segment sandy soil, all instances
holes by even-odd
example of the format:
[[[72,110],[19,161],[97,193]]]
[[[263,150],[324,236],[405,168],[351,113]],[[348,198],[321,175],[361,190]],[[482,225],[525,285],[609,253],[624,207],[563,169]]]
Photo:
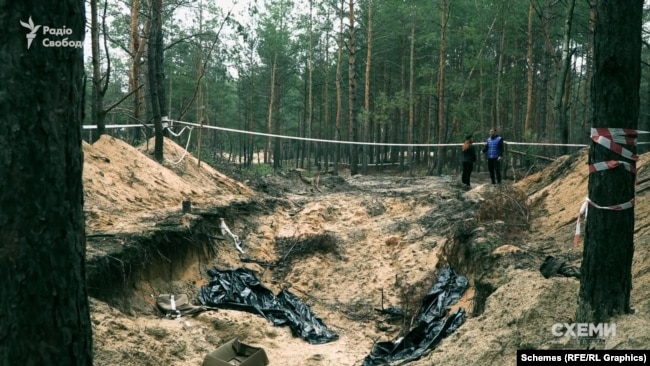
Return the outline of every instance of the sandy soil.
[[[145,304],[153,304],[152,295],[169,291],[192,293],[207,281],[206,267],[233,268],[244,266],[255,271],[264,285],[276,292],[285,287],[301,298],[341,338],[328,344],[312,345],[292,335],[288,327],[274,327],[260,316],[232,310],[207,311],[196,317],[172,320],[159,317],[151,305],[119,310],[98,299],[91,299],[96,365],[200,365],[205,355],[234,337],[264,349],[273,365],[360,365],[376,341],[393,340],[408,329],[409,319],[389,320],[375,310],[394,306],[414,314],[422,295],[434,281],[445,251],[462,237],[462,244],[483,255],[461,265],[472,269],[472,286],[460,303],[470,314],[465,324],[428,355],[409,365],[514,365],[516,349],[564,346],[569,340],[553,338],[549,327],[555,322],[569,322],[575,313],[578,282],[572,278],[543,278],[538,270],[544,255],[565,255],[579,266],[580,247],[574,249],[572,241],[576,215],[587,190],[586,151],[560,159],[545,170],[515,184],[497,188],[487,184],[484,174],[475,173],[473,190],[463,190],[457,176],[433,177],[413,177],[378,175],[360,176],[321,176],[318,189],[303,183],[293,171],[249,180],[245,186],[204,164],[199,169],[196,159],[188,154],[179,164],[153,162],[145,146],[136,149],[117,139],[104,137],[92,146],[84,145],[85,161],[84,177],[88,234],[139,231],[154,228],[157,221],[180,209],[182,200],[189,198],[198,209],[272,196],[284,203],[255,216],[230,220],[230,229],[244,241],[247,256],[263,261],[278,261],[294,244],[324,233],[335,237],[336,246],[325,252],[305,251],[289,265],[274,267],[242,262],[231,240],[218,240],[218,255],[208,263],[188,265],[170,275],[156,274],[155,269],[135,283],[132,296]],[[617,319],[617,337],[607,341],[606,348],[640,348],[650,344],[650,326],[650,252],[646,236],[649,220],[644,184],[637,188],[637,238],[633,273],[635,314]],[[494,200],[513,196],[513,192],[522,192],[530,212],[524,225],[485,209]],[[179,160],[184,150],[167,139],[164,152],[173,163]],[[494,290],[478,312],[477,286],[488,283]],[[639,181],[645,178],[645,158],[641,159]]]
[[[153,152],[153,141],[148,145],[152,148],[147,151],[147,145],[142,146],[139,150],[118,139],[103,135],[93,146],[84,142],[84,173],[85,207],[87,231],[93,233],[102,232],[125,233],[139,231],[154,224],[156,220],[168,213],[181,210],[183,200],[191,200],[194,206],[199,209],[249,198],[254,193],[244,185],[227,177],[205,164],[199,169],[197,159],[188,155],[176,165],[167,160],[161,166],[150,157]],[[175,162],[184,155],[184,150],[170,140],[166,140],[165,151],[169,160]]]

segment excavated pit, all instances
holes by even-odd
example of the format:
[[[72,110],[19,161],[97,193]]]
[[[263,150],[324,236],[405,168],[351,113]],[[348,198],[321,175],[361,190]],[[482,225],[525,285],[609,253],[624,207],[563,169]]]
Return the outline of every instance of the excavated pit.
[[[557,340],[549,336],[548,325],[574,316],[578,282],[573,278],[544,278],[538,269],[545,255],[566,255],[579,265],[579,251],[572,250],[573,222],[586,188],[585,153],[566,158],[574,163],[560,165],[562,172],[540,174],[522,186],[536,211],[534,224],[520,194],[509,189],[511,184],[492,188],[486,175],[477,173],[473,190],[464,191],[455,177],[358,176],[320,176],[320,186],[308,185],[293,172],[243,178],[246,188],[213,171],[205,178],[195,170],[197,161],[188,155],[180,166],[167,165],[176,176],[116,141],[105,140],[90,147],[85,162],[91,169],[84,173],[87,196],[88,266],[95,364],[123,366],[165,364],[177,366],[195,366],[201,364],[206,354],[237,336],[243,342],[265,348],[271,362],[290,366],[359,365],[375,343],[397,339],[409,328],[423,294],[446,264],[469,278],[471,286],[451,311],[463,306],[468,312],[467,322],[425,358],[412,365],[449,364],[479,365],[511,362],[517,349],[546,347]],[[166,292],[186,293],[193,300],[195,291],[207,281],[206,269],[214,266],[224,269],[240,267],[251,269],[273,292],[286,287],[308,304],[340,338],[334,342],[314,347],[258,315],[232,310],[207,311],[194,318],[166,319],[155,312],[154,295]],[[647,336],[636,330],[648,322],[641,311],[632,318],[617,319],[625,348],[647,343]],[[220,217],[241,238],[248,257],[240,257],[231,240],[217,231]],[[634,271],[636,281],[647,278],[647,243],[641,239]],[[648,288],[642,280],[632,294],[640,310],[646,307]],[[181,201],[192,195],[194,215],[180,215]],[[156,214],[155,225],[134,226]],[[648,225],[643,221],[636,230],[642,239]],[[178,216],[160,219],[167,210],[177,210]],[[649,210],[639,199],[639,218]],[[259,201],[233,202],[254,197]],[[205,207],[223,207],[206,212]],[[562,177],[561,184],[549,180]],[[636,190],[645,193],[644,184]],[[115,232],[138,232],[128,235]]]
[[[243,246],[258,224],[257,217],[271,214],[279,207],[290,208],[290,203],[285,199],[268,198],[262,202],[254,200],[192,214],[179,214],[168,217],[157,224],[159,229],[137,234],[92,234],[87,236],[88,252],[86,266],[88,291],[90,296],[117,308],[128,314],[136,313],[151,314],[155,309],[153,299],[159,293],[185,293],[194,299],[200,285],[206,282],[206,271],[213,266],[226,268],[251,263],[263,272],[268,272],[274,284],[287,285],[286,277],[296,262],[317,255],[330,255],[336,260],[346,260],[341,238],[330,232],[319,234],[274,238],[274,261],[232,255],[233,240],[218,229],[222,218],[238,231]],[[436,226],[445,226],[440,220],[454,222],[445,229],[448,240],[442,245],[437,264],[425,278],[434,278],[444,267],[449,266],[470,280],[469,308],[467,312],[470,317],[482,314],[486,299],[497,287],[485,276],[495,265],[497,256],[490,254],[492,247],[481,240],[486,231],[472,216],[473,208],[467,203],[459,217],[446,217],[442,214],[429,214],[420,219]],[[396,292],[404,313],[396,318],[402,319],[413,314],[428,285],[427,280],[406,284],[397,277],[391,292]],[[514,253],[514,262],[523,259],[532,264],[533,259]],[[366,309],[384,307],[382,302],[361,306]],[[388,323],[399,323],[394,316],[388,319]],[[400,327],[407,330],[409,324],[403,323]],[[219,259],[226,251],[229,258]],[[387,239],[386,244],[391,244],[394,236]],[[356,315],[360,321],[365,317]]]
[[[470,192],[465,191],[450,177],[358,176],[320,176],[319,185],[308,184],[295,172],[273,174],[245,180],[247,185],[258,190],[244,201],[223,192],[192,203],[192,214],[183,214],[181,209],[187,193],[194,194],[205,183],[183,188],[184,193],[172,199],[170,194],[183,186],[165,171],[131,176],[113,166],[118,160],[112,156],[107,164],[105,159],[96,159],[104,174],[113,167],[114,180],[125,179],[125,186],[111,187],[113,194],[89,193],[89,197],[106,199],[106,205],[88,210],[91,227],[88,243],[87,279],[95,334],[95,353],[101,364],[127,365],[168,363],[178,366],[197,365],[208,352],[237,336],[243,341],[265,347],[270,358],[288,365],[353,364],[367,356],[375,342],[399,339],[409,331],[427,293],[444,267],[451,266],[457,273],[468,277],[471,286],[449,313],[464,308],[469,316],[481,314],[486,299],[498,285],[488,274],[494,259],[492,243],[501,241],[498,236],[486,241],[498,218],[488,215],[482,222],[477,215],[485,188],[480,186]],[[333,330],[340,334],[340,340],[317,347],[311,347],[286,329],[275,327],[262,317],[231,310],[208,311],[196,317],[174,321],[161,316],[155,307],[156,296],[166,293],[185,294],[194,303],[199,289],[208,282],[207,270],[214,267],[221,270],[244,267],[254,272],[262,284],[273,291],[288,289],[310,307]],[[124,198],[125,203],[138,209],[138,216],[127,217],[114,205],[120,193],[140,186],[149,176],[162,188],[144,195],[134,190]],[[115,234],[124,224],[122,218],[151,218],[153,213],[158,216],[130,234]],[[239,238],[246,255],[240,255],[231,239],[218,229],[222,218]],[[195,165],[189,163],[181,168],[173,167],[178,177],[191,177]],[[106,140],[104,144],[125,150],[125,166],[134,152],[116,141]],[[234,192],[243,192],[244,188],[229,181],[228,188]],[[167,200],[173,206],[174,214],[163,216]],[[108,182],[99,172],[92,182]],[[228,180],[211,172],[220,185]],[[136,162],[141,166],[150,162],[143,160]],[[164,207],[148,207],[148,202]],[[230,203],[213,205],[222,200]]]
[[[157,229],[135,234],[92,234],[87,236],[87,244],[86,277],[89,296],[95,298],[130,314],[134,312],[148,314],[152,313],[153,297],[161,293],[187,293],[192,298],[196,294],[199,285],[206,277],[206,270],[219,262],[220,253],[225,247],[234,245],[232,238],[220,231],[221,218],[232,227],[242,228],[240,235],[245,238],[249,234],[253,216],[267,213],[277,205],[277,200],[271,199],[263,202],[255,201],[244,202],[199,213],[173,215],[157,223]],[[149,293],[150,298],[146,298],[145,293]]]

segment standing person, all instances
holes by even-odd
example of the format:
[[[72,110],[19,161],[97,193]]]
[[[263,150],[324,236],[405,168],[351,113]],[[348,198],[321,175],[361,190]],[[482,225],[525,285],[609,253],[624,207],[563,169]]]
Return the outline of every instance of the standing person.
[[[473,170],[474,163],[477,159],[477,154],[474,146],[473,145],[473,139],[472,135],[466,135],[462,148],[462,176],[461,180],[469,189],[470,185],[470,177]]]
[[[503,158],[504,146],[504,142],[502,137],[498,135],[496,129],[492,128],[490,131],[490,135],[487,140],[487,143],[483,150],[486,155],[488,163],[488,168],[492,184],[501,183],[501,161]]]

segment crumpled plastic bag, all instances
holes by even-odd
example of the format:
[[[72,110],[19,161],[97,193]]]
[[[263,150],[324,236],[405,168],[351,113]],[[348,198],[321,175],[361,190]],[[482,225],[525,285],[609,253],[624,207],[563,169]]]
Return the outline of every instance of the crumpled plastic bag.
[[[299,298],[284,288],[276,297],[270,290],[262,285],[253,272],[245,268],[221,271],[215,268],[207,271],[211,279],[209,284],[201,287],[197,296],[200,303],[205,306],[246,311],[262,316],[277,326],[289,325],[294,335],[302,338],[313,344],[327,343],[338,339],[338,334],[327,329],[322,320],[314,316],[309,307],[301,302]]]
[[[392,341],[375,343],[369,355],[364,359],[363,366],[386,365],[401,365],[418,359],[427,354],[437,346],[441,340],[455,331],[464,323],[466,313],[464,309],[460,308],[452,314],[447,316],[450,306],[458,302],[467,288],[469,283],[466,277],[457,274],[447,266],[438,276],[434,284],[425,296],[412,328],[405,337]]]

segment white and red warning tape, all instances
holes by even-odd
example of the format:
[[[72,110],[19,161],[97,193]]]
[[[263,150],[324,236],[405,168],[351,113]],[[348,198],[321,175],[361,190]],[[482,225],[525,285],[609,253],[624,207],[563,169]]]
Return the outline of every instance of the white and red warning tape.
[[[637,142],[636,135],[650,132],[631,129],[611,128],[591,128],[591,137],[593,141],[618,154],[632,161],[612,160],[594,163],[589,166],[589,173],[611,169],[622,166],[632,174],[636,176],[637,170],[635,165],[638,160],[638,155],[620,145],[621,144],[636,146]],[[591,206],[600,209],[619,211],[634,207],[635,201],[635,196],[627,202],[610,206],[600,206],[587,197],[580,208],[576,224],[576,229],[574,237],[574,245],[577,246],[580,239],[580,230],[581,218],[587,219],[588,207]]]

